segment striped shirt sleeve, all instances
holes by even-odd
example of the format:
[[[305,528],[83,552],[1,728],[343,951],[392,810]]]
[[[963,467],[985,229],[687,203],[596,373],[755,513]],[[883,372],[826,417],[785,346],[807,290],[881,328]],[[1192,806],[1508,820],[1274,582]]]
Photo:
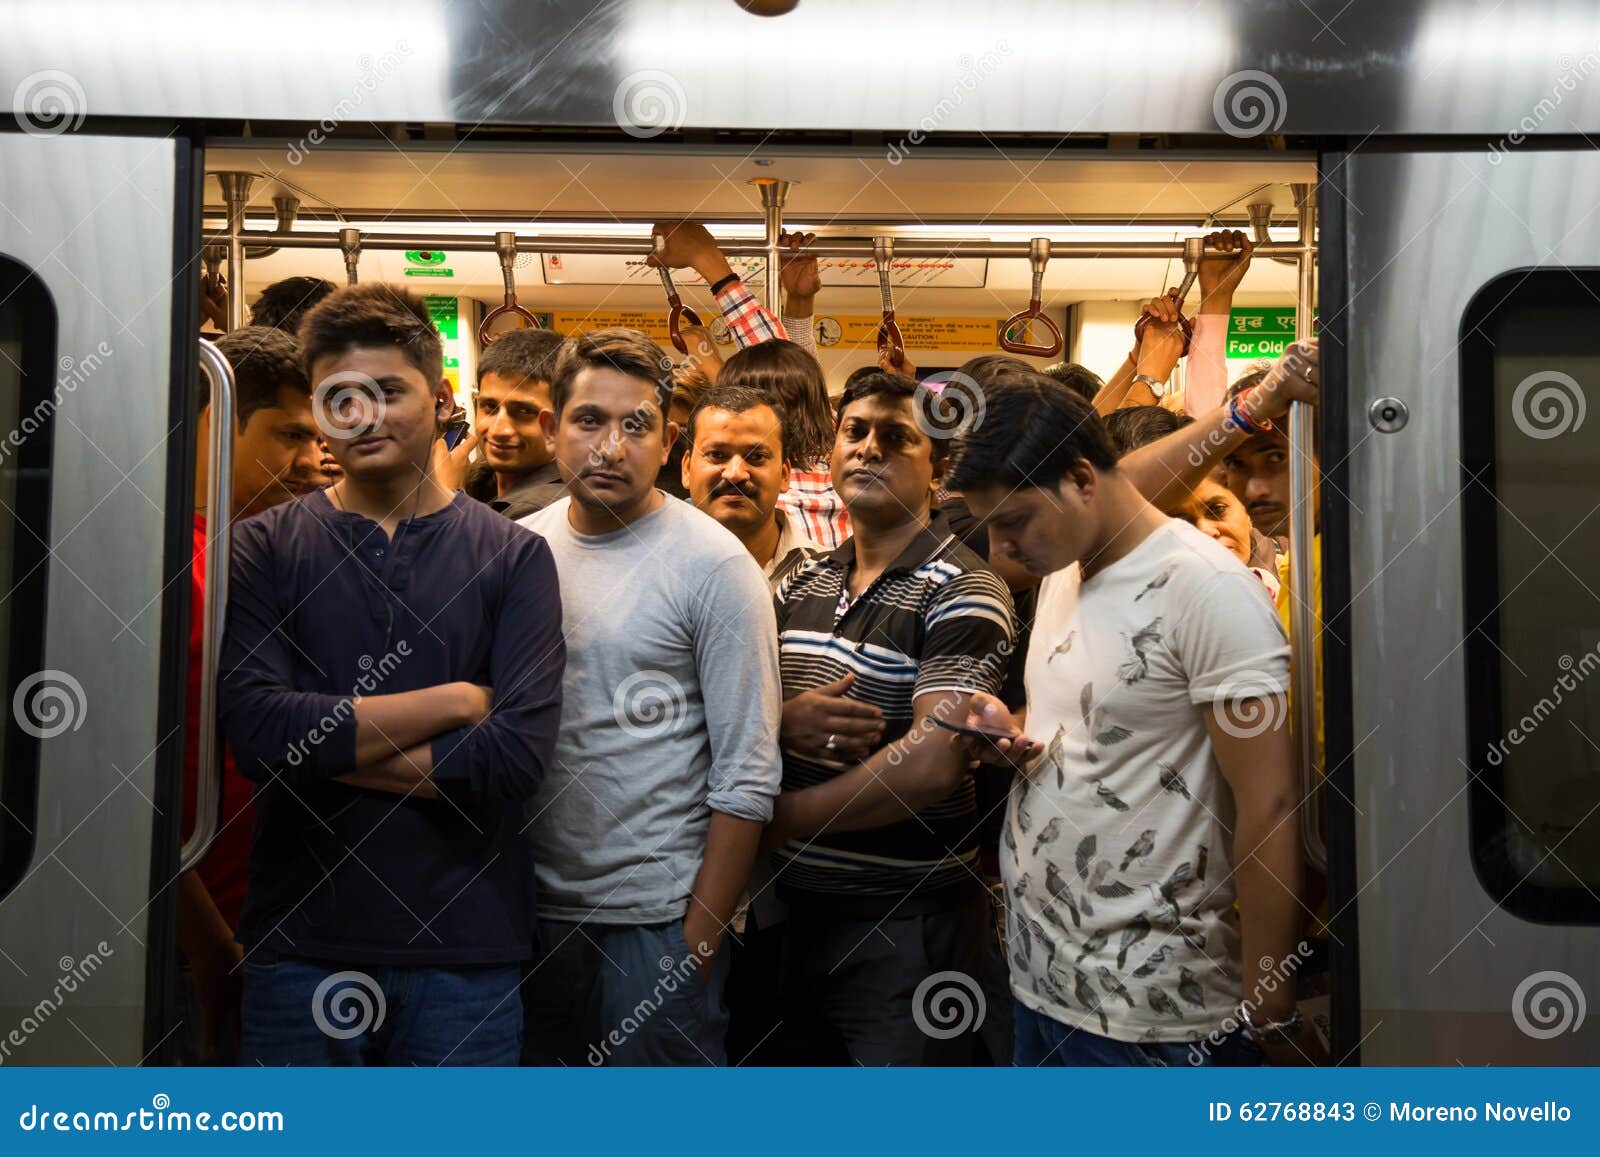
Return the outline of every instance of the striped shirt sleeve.
[[[1003,683],[1016,645],[1016,623],[1010,596],[1004,584],[988,570],[963,570],[941,586],[924,613],[924,640],[914,694],[986,692],[997,695]]]
[[[740,279],[729,283],[715,296],[725,321],[740,347],[744,348],[774,339],[786,339],[787,334],[779,319],[759,303]]]

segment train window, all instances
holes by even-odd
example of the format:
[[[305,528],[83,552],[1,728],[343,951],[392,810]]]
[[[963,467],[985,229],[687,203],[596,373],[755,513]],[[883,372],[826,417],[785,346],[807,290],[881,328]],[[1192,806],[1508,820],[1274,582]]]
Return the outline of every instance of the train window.
[[[1523,918],[1552,923],[1600,923],[1600,567],[1600,343],[1600,270],[1522,270],[1493,281],[1477,294],[1462,323],[1463,521],[1472,845],[1476,871],[1495,900]]]
[[[0,608],[0,682],[5,689],[5,724],[0,730],[0,898],[19,881],[31,856],[40,742],[50,736],[53,716],[51,673],[42,670],[51,446],[55,392],[56,325],[54,308],[44,284],[14,261],[0,255],[0,572],[5,573],[5,596]]]

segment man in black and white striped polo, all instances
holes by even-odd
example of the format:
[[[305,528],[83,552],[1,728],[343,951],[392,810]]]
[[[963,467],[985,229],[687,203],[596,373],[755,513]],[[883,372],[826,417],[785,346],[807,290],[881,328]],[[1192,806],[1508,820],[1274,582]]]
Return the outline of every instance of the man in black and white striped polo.
[[[777,593],[783,687],[783,788],[768,841],[777,846],[778,888],[791,913],[784,973],[784,1031],[806,1033],[795,1045],[807,1060],[901,1065],[969,1061],[973,1036],[930,1035],[926,1011],[915,1008],[914,994],[930,975],[957,970],[976,980],[985,946],[986,904],[977,865],[976,808],[967,758],[955,735],[927,721],[963,722],[972,694],[998,692],[1015,638],[1014,614],[1006,588],[931,509],[949,450],[948,434],[932,422],[929,390],[899,375],[873,371],[853,376],[840,403],[830,470],[855,532],[839,549],[804,564]]]

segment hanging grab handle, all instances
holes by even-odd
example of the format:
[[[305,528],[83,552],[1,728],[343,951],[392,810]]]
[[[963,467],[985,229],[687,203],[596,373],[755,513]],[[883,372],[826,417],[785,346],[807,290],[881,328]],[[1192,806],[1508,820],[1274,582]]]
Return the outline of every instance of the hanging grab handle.
[[[490,331],[493,323],[503,316],[510,315],[520,318],[526,324],[516,328],[539,328],[539,323],[533,314],[517,303],[514,272],[517,253],[515,232],[510,231],[496,232],[496,251],[500,262],[504,285],[504,303],[486,314],[479,326],[477,334],[480,348],[492,344],[495,338]]]
[[[905,358],[903,338],[896,322],[890,278],[893,261],[893,239],[888,237],[875,237],[873,242],[874,262],[878,277],[882,301],[882,319],[877,334],[877,349],[880,355],[888,354],[891,365],[900,366],[904,364]]]
[[[681,333],[685,318],[691,326],[702,327],[703,321],[692,308],[685,306],[676,290],[670,270],[664,263],[658,265],[657,269],[670,309],[668,325],[671,344],[681,354],[688,354],[687,344]],[[653,244],[658,257],[665,247],[665,237],[656,233]]]
[[[1029,256],[1032,267],[1032,282],[1029,306],[1002,323],[999,347],[1009,353],[1039,357],[1053,357],[1061,351],[1063,343],[1061,333],[1055,322],[1042,312],[1042,286],[1045,269],[1050,255],[1050,242],[1048,238],[1038,237],[1032,239]],[[1042,323],[1048,332],[1050,340],[1045,344],[1031,344],[1026,340],[1033,322]],[[1010,335],[1017,326],[1021,326],[1021,340],[1013,340]]]
[[[348,285],[358,285],[358,266],[361,249],[361,237],[360,230],[356,228],[341,228],[340,233],[340,248],[343,253]]]
[[[1167,291],[1167,295],[1173,298],[1178,307],[1178,321],[1183,333],[1182,356],[1188,356],[1193,334],[1193,321],[1182,313],[1182,305],[1197,277],[1199,264],[1204,254],[1204,237],[1191,237],[1184,240],[1183,261],[1185,269],[1185,275],[1180,285]],[[1135,338],[1134,353],[1135,360],[1145,330],[1151,319],[1146,313],[1140,317],[1134,327]]]

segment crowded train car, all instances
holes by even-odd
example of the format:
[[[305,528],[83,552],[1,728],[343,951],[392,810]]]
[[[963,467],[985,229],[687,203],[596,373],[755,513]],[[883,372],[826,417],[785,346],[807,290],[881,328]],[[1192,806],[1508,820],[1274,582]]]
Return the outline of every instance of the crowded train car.
[[[1410,8],[1073,3],[951,6],[908,3],[756,2],[279,4],[281,18],[171,0],[127,10],[66,0],[48,10],[7,5],[0,154],[0,634],[7,716],[0,744],[0,1064],[256,1064],[1595,1064],[1600,1026],[1584,1017],[1600,974],[1600,620],[1594,329],[1600,290],[1600,222],[1593,213],[1600,14],[1553,2],[1540,44],[1518,14],[1443,0]]]

